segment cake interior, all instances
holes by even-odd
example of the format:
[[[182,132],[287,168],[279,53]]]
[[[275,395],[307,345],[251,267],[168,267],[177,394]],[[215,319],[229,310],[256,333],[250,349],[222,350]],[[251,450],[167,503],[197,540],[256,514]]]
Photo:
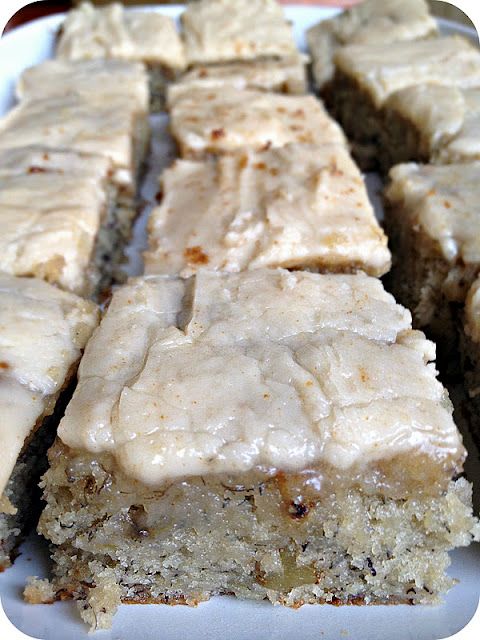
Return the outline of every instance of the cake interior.
[[[0,497],[0,572],[9,567],[15,558],[17,548],[25,536],[37,523],[43,505],[39,483],[41,477],[48,468],[47,451],[54,442],[58,420],[73,392],[73,386],[65,389],[59,398],[53,415],[48,415],[50,408],[46,412],[47,416],[39,421],[39,426],[25,444],[13,470],[3,493]],[[55,406],[53,398],[49,408]]]
[[[333,118],[339,122],[352,145],[352,153],[361,170],[374,170],[379,168],[378,159],[380,151],[380,142],[382,138],[382,132],[379,112],[368,95],[353,78],[337,69],[333,79],[322,89],[321,95]]]
[[[243,476],[197,476],[168,483],[154,490],[125,476],[108,455],[97,456],[71,451],[58,441],[49,452],[50,466],[42,481],[46,505],[38,529],[51,542],[54,571],[52,582],[35,581],[27,587],[26,596],[29,601],[75,598],[83,619],[94,628],[107,628],[118,604],[159,602],[194,605],[220,593],[298,607],[305,603],[326,602],[337,604],[390,603],[434,603],[454,582],[445,575],[450,548],[466,545],[480,533],[471,512],[471,487],[463,478],[451,482],[439,493],[384,491],[372,484],[339,482],[323,490],[315,476],[294,475],[253,472]]]

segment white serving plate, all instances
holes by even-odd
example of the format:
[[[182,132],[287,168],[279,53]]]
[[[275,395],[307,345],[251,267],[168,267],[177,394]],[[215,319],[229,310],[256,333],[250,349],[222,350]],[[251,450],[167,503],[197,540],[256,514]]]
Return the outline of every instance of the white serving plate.
[[[124,605],[120,607],[110,631],[97,632],[94,637],[100,640],[265,640],[336,640],[343,638],[354,640],[435,640],[452,636],[464,627],[472,618],[478,606],[480,594],[480,544],[453,552],[449,573],[459,580],[459,584],[447,595],[445,603],[437,607],[415,606],[336,607],[327,605],[305,606],[297,611],[269,604],[242,601],[229,597],[216,597],[196,608],[160,605]],[[27,575],[48,576],[48,554],[45,544],[34,534],[21,547],[21,554],[12,568],[0,575],[0,590],[1,604],[11,622],[25,634],[45,640],[76,640],[88,638],[87,630],[71,601],[51,605],[26,605],[21,598]],[[13,87],[22,70],[53,55],[54,36],[63,16],[57,15],[34,21],[11,32],[0,40],[0,116],[14,104]],[[154,136],[150,168],[140,192],[147,203],[136,225],[132,246],[128,250],[130,275],[142,273],[141,251],[145,244],[145,223],[157,189],[157,178],[163,166],[169,165],[174,151],[166,132],[166,116],[154,116],[152,120]],[[320,7],[293,7],[286,7],[287,16],[293,23],[298,46],[306,50],[304,31],[310,26],[337,13],[335,9]],[[471,457],[466,471],[480,494],[480,459],[473,446],[466,442]],[[471,30],[447,21],[441,21],[442,29],[448,32],[459,32],[475,40],[477,35]],[[380,216],[381,211],[377,192],[380,184],[377,175],[367,176],[367,184]],[[178,5],[158,8],[164,13],[176,18],[183,8]],[[14,631],[4,631],[0,640],[10,640]],[[476,628],[471,637],[480,637]],[[0,633],[3,630],[0,610]],[[480,500],[477,495],[477,511]]]

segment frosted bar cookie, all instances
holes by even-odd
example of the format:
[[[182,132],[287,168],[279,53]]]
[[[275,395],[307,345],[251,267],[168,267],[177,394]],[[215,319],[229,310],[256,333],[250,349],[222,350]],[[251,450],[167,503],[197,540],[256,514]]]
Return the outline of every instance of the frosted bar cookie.
[[[380,151],[383,126],[382,106],[392,94],[408,87],[427,83],[467,89],[480,86],[480,51],[461,37],[443,37],[416,41],[374,45],[353,45],[341,48],[335,56],[336,74],[325,92],[325,98],[334,115],[357,146],[357,155],[364,166]]]
[[[88,345],[79,370],[79,384],[59,428],[57,444],[50,450],[50,469],[42,480],[46,505],[38,530],[53,543],[53,579],[50,594],[78,599],[82,617],[93,626],[107,627],[117,604],[124,602],[196,603],[222,593],[292,606],[308,603],[434,603],[454,582],[444,574],[450,548],[467,544],[480,531],[471,513],[470,485],[464,480],[452,480],[461,470],[465,454],[446,391],[436,379],[433,344],[411,328],[411,315],[383,290],[380,280],[363,275],[327,275],[266,269],[231,275],[201,271],[190,280],[160,276],[136,279],[116,291],[100,327]],[[34,595],[35,585],[29,585],[26,597]]]
[[[116,3],[98,9],[86,2],[69,12],[61,27],[57,45],[57,58],[72,60],[103,58],[114,58],[129,61],[140,61],[146,63],[150,77],[150,89],[153,109],[158,110],[162,103],[166,79],[174,77],[178,71],[185,67],[185,58],[183,46],[173,20],[159,12],[150,10],[126,9],[120,4]]]
[[[196,3],[191,3],[181,16],[187,61],[188,65],[224,62],[235,60],[250,60],[263,57],[285,57],[297,53],[291,26],[286,20],[281,6],[274,0],[200,0]]]
[[[111,164],[108,158],[36,147],[26,147],[0,151],[0,271],[19,276],[34,276],[86,297],[97,293],[111,283],[115,267],[120,262],[123,255],[120,239],[120,229],[125,222],[121,217],[121,211],[116,207],[117,197],[110,180]]]
[[[196,89],[178,94],[171,104],[171,117],[170,126],[172,134],[178,144],[181,156],[191,158],[202,158],[209,154],[231,153],[236,150],[248,148],[259,150],[263,148],[280,147],[290,142],[322,144],[329,143],[346,144],[343,133],[337,123],[328,116],[322,103],[312,96],[287,96],[251,90],[241,90],[226,86],[215,89]]]
[[[40,473],[46,469],[46,450],[52,439],[44,419],[53,413],[59,395],[74,374],[81,352],[97,323],[97,310],[94,304],[35,279],[14,277],[0,273],[0,414],[0,439],[2,446],[2,463],[0,467],[0,571],[8,567],[27,527],[32,524],[40,509],[40,497],[37,488]]]
[[[390,276],[393,290],[398,299],[412,310],[416,325],[426,329],[444,345],[456,343],[456,321],[458,304],[463,304],[469,288],[479,273],[480,267],[480,216],[478,211],[480,162],[439,166],[410,164],[398,165],[390,171],[390,183],[385,192],[386,206],[385,223],[393,256],[393,264]]]
[[[312,60],[312,73],[316,87],[321,88],[332,79],[334,72],[333,58],[338,48],[351,44],[388,44],[399,41],[410,41],[436,35],[438,30],[435,20],[429,13],[427,3],[423,0],[366,0],[329,20],[324,20],[307,30],[307,40]]]
[[[98,9],[88,2],[83,2],[79,7],[71,10],[62,24],[57,44],[57,57],[72,60],[100,58],[115,58],[130,61],[137,61],[161,65],[171,69],[182,69],[185,63],[183,48],[173,20],[157,11],[147,10],[127,10],[119,3],[114,3]]]
[[[433,84],[423,84],[406,88],[391,95],[384,105],[384,124],[380,152],[384,168],[402,162],[414,160],[444,164],[445,163],[467,162],[480,159],[480,88],[462,90],[456,87]]]
[[[278,60],[264,59],[245,62],[235,62],[218,65],[197,66],[187,72],[176,82],[169,85],[167,103],[173,103],[180,93],[187,93],[196,88],[216,89],[229,86],[239,89],[253,89],[291,94],[303,94],[307,92],[305,63],[309,60],[306,56],[298,55]]]
[[[162,174],[161,182],[162,204],[151,212],[148,228],[149,250],[145,257],[146,273],[191,275],[201,268],[237,271],[262,267],[281,267],[318,270],[324,272],[352,272],[359,269],[379,277],[389,269],[390,259],[386,238],[376,220],[360,173],[344,146],[336,145],[324,146],[289,144],[284,147],[257,152],[252,151],[221,157],[216,161],[197,162],[178,160]]]
[[[86,97],[73,94],[67,94],[22,101],[0,120],[0,150],[31,145],[38,145],[53,149],[61,149],[104,156],[111,160],[113,165],[112,182],[119,188],[119,197],[124,196],[128,205],[132,208],[136,187],[136,180],[147,152],[150,136],[147,115],[140,112],[131,99],[112,94],[101,104]]]
[[[42,99],[51,96],[77,94],[86,97],[93,102],[97,101],[102,107],[112,94],[127,97],[138,107],[141,113],[148,113],[149,103],[148,80],[144,64],[119,60],[64,60],[49,60],[29,68],[22,73],[16,86],[16,95],[19,100],[32,99]]]

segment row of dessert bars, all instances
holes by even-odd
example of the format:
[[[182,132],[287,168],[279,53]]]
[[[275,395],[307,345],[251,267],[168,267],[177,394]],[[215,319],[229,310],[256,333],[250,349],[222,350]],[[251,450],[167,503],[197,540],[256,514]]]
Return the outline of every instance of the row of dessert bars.
[[[351,158],[343,132],[315,97],[302,94],[303,70],[292,70],[291,59],[303,64],[281,10],[273,0],[199,0],[182,15],[189,70],[166,90],[171,129],[181,156],[160,176],[162,200],[150,215],[145,275],[117,288],[80,362],[77,388],[61,422],[42,483],[46,503],[38,529],[52,545],[53,580],[34,580],[25,591],[30,602],[74,597],[84,620],[94,627],[108,626],[119,602],[196,603],[223,592],[297,607],[304,603],[434,602],[453,582],[445,573],[450,548],[469,544],[480,532],[471,508],[471,486],[460,476],[465,453],[446,391],[436,378],[434,345],[411,327],[411,315],[385,291],[378,277],[390,269],[390,255],[368,199],[361,174]],[[111,113],[120,110],[106,93],[119,83],[107,65],[131,65],[140,14],[83,7],[66,18],[58,43],[59,58],[25,73],[18,88],[24,105],[47,101],[41,85],[55,86],[50,74],[63,74],[61,97],[107,104]],[[112,61],[64,59],[86,55],[112,56]],[[94,99],[90,90],[97,73],[102,88]],[[92,33],[100,48],[85,52]],[[144,50],[139,58],[153,66]]]
[[[433,345],[410,327],[410,315],[385,292],[377,276],[387,272],[390,259],[384,236],[374,218],[359,171],[350,158],[343,134],[313,96],[285,96],[268,91],[290,89],[278,77],[285,70],[284,61],[242,60],[242,52],[253,47],[236,44],[234,65],[193,68],[167,91],[171,130],[182,156],[161,176],[162,201],[150,217],[145,275],[118,289],[81,363],[78,387],[62,421],[43,484],[47,503],[39,529],[53,544],[54,580],[32,585],[27,592],[30,598],[70,595],[79,601],[83,618],[94,626],[107,625],[118,602],[198,602],[220,592],[297,606],[305,602],[432,602],[451,584],[445,574],[449,547],[468,543],[476,527],[471,516],[467,482],[453,479],[460,474],[464,453],[445,390],[436,379]],[[258,25],[274,39],[275,30],[256,11],[279,14],[274,4],[203,0],[187,11],[183,24],[194,24],[211,63],[224,62],[224,41],[233,41],[232,24],[259,46],[261,39],[250,27]],[[271,52],[254,48],[261,57]]]
[[[75,62],[49,61],[25,71],[17,86],[18,104],[0,120],[0,218],[2,229],[0,240],[0,270],[13,275],[39,277],[64,289],[86,297],[97,295],[111,282],[121,258],[122,244],[129,236],[136,209],[136,183],[149,146],[148,87],[146,72],[142,64],[117,61]]]
[[[195,70],[185,76],[189,82],[208,73],[213,83],[223,84],[225,75],[229,76],[229,81],[236,84],[246,82],[274,87],[294,93],[303,91],[305,87],[304,57],[297,51],[290,28],[276,2],[253,0],[243,4],[241,11],[232,8],[230,0],[215,2],[196,4],[183,13],[181,19],[182,31],[178,33],[174,22],[160,13],[138,10],[126,10],[118,3],[97,9],[87,2],[70,12],[64,22],[58,39],[57,54],[59,58],[71,60],[98,58],[110,58],[144,62],[148,68],[150,80],[151,107],[153,111],[162,110],[164,103],[165,87],[169,80],[177,78],[189,67]]]
[[[38,515],[40,504],[37,485],[41,471],[46,469],[46,451],[55,433],[55,418],[47,418],[54,412],[57,401],[64,402],[84,347],[98,322],[98,307],[88,298],[99,298],[118,275],[125,242],[128,238],[137,208],[136,195],[138,178],[149,146],[149,96],[147,71],[142,63],[117,60],[68,61],[54,60],[26,70],[16,85],[18,103],[0,122],[0,406],[2,417],[0,430],[5,459],[0,476],[0,570],[9,566],[23,532]]]
[[[173,21],[157,12],[124,11],[120,4],[97,10],[87,3],[69,14],[58,37],[57,58],[26,70],[17,82],[16,93],[19,103],[0,123],[0,199],[1,345],[0,369],[1,381],[2,437],[8,461],[1,474],[0,568],[8,566],[24,529],[36,515],[34,490],[55,425],[49,429],[44,419],[52,413],[61,391],[68,387],[83,349],[99,318],[96,305],[71,294],[99,298],[119,276],[119,265],[137,208],[136,187],[148,146],[148,110],[163,101],[164,82],[185,67],[186,54]],[[290,31],[279,9],[272,2],[267,20],[281,40],[282,29],[287,40],[284,50],[273,42],[264,41],[259,59],[252,64],[223,66],[219,72],[235,85],[247,76],[255,84],[294,93],[306,91],[304,59],[296,53]],[[193,73],[206,74],[199,66],[183,79],[194,82]],[[187,49],[200,60],[203,54],[192,45]],[[39,344],[45,345],[39,358],[35,353]],[[216,67],[209,67],[208,74],[214,77]],[[225,49],[221,59],[230,57]]]
[[[144,65],[113,61],[103,64],[52,62],[27,70],[17,85],[18,104],[0,122],[0,404],[2,416],[1,434],[6,460],[0,478],[0,569],[8,566],[23,531],[38,514],[39,498],[35,490],[40,470],[45,469],[45,453],[55,429],[54,420],[48,421],[62,392],[73,378],[82,351],[98,320],[97,306],[84,298],[98,296],[114,279],[136,211],[136,180],[148,147],[148,83]]]
[[[478,402],[480,375],[480,321],[478,296],[480,267],[480,217],[478,209],[480,166],[480,51],[461,37],[439,37],[423,2],[413,0],[403,3],[369,0],[353,10],[313,28],[309,35],[317,85],[349,135],[364,165],[374,160],[384,173],[390,169],[389,183],[385,191],[386,213],[385,223],[393,255],[393,268],[387,280],[397,299],[412,310],[415,324],[438,342],[444,373],[455,382],[460,371],[473,402],[466,404],[474,434],[479,439]],[[322,54],[329,42],[330,65],[322,64]]]

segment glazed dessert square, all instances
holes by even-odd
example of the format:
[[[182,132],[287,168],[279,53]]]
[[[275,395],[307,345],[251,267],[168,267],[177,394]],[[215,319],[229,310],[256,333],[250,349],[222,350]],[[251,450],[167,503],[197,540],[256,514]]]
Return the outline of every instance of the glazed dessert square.
[[[85,296],[94,295],[111,282],[113,267],[120,261],[118,230],[121,220],[117,219],[116,194],[110,182],[111,163],[103,156],[81,155],[67,151],[58,151],[36,147],[26,147],[9,150],[0,150],[0,224],[2,231],[0,238],[0,271],[18,276],[33,276],[43,279],[64,289]]]
[[[392,289],[399,300],[412,310],[416,326],[427,329],[445,351],[445,346],[455,347],[459,305],[463,305],[469,288],[479,273],[480,267],[480,220],[478,212],[480,162],[443,166],[408,164],[394,166],[390,173],[390,183],[385,192],[386,207],[385,214],[385,224],[393,256],[392,272],[389,276]]]
[[[195,603],[223,593],[292,606],[317,602],[356,603],[434,602],[454,582],[445,575],[449,548],[468,544],[480,531],[471,513],[470,488],[466,480],[452,480],[461,470],[465,454],[446,391],[436,379],[433,344],[411,328],[411,315],[386,293],[379,279],[363,275],[328,275],[268,269],[234,274],[201,271],[189,280],[158,275],[136,279],[116,291],[99,329],[90,341],[79,369],[79,384],[58,430],[58,438],[49,455],[50,467],[42,482],[46,504],[38,529],[52,543],[53,581],[48,587],[49,597],[75,597],[83,618],[95,627],[108,626],[116,606],[121,602]],[[28,585],[25,597],[32,601],[47,590],[44,582]]]
[[[196,88],[217,89],[226,86],[230,86],[236,89],[252,89],[291,94],[303,94],[307,92],[306,65],[309,57],[300,55],[278,60],[265,59],[243,62],[235,62],[216,65],[197,66],[185,73],[179,80],[168,87],[167,98],[167,104],[173,104],[180,93],[187,93]]]
[[[401,162],[415,160],[439,164],[465,162],[480,159],[480,88],[464,89],[436,84],[422,84],[406,88],[391,95],[387,100],[384,107],[384,121],[382,141],[380,147],[383,167],[388,167]]]
[[[84,1],[80,6],[70,11],[61,27],[58,39],[56,53],[58,58],[69,60],[86,60],[98,58],[108,58],[144,62],[149,69],[151,102],[153,110],[158,110],[162,103],[167,79],[172,78],[185,67],[185,57],[183,45],[173,20],[159,12],[150,10],[126,9],[119,3],[114,3],[105,7],[97,8]]]
[[[61,149],[107,157],[113,163],[112,181],[119,189],[119,198],[124,196],[133,218],[133,203],[136,187],[136,182],[149,146],[149,127],[147,115],[139,112],[138,108],[130,98],[113,94],[100,100],[92,100],[88,97],[74,94],[48,96],[22,101],[0,120],[0,150],[32,145],[37,145],[53,149]]]
[[[92,303],[60,290],[40,280],[28,278],[17,278],[0,273],[0,410],[2,418],[0,425],[0,437],[2,444],[2,464],[0,468],[0,571],[9,566],[23,534],[40,509],[40,496],[35,493],[41,470],[46,469],[46,450],[51,439],[46,426],[42,426],[45,417],[53,413],[58,397],[73,375],[82,351],[98,320],[96,306]]]
[[[390,268],[390,257],[385,236],[375,217],[361,174],[343,145],[312,145],[290,144],[283,147],[258,152],[249,151],[204,162],[177,160],[161,177],[162,204],[152,211],[148,225],[149,250],[145,256],[146,273],[190,276],[200,268],[235,272],[262,267],[279,267],[349,273],[360,270],[380,277]]]
[[[309,29],[306,35],[310,53],[312,58],[312,73],[315,85],[320,89],[333,78],[334,72],[333,58],[338,48],[351,44],[388,44],[399,41],[408,41],[435,36],[438,30],[435,20],[429,13],[428,4],[423,0],[365,0],[359,4],[348,9],[331,19],[322,21]]]
[[[188,65],[204,64],[272,57],[280,58],[294,55],[297,51],[291,26],[286,20],[281,6],[274,0],[201,0],[191,3],[181,16],[187,61]]]
[[[145,67],[142,63],[117,60],[94,59],[90,60],[49,60],[26,69],[20,76],[16,86],[16,95],[19,100],[28,100],[41,99],[53,96],[76,94],[83,96],[92,102],[96,101],[101,105],[112,96],[128,97],[130,101],[136,105],[140,113],[149,113],[149,100],[148,79]]]
[[[480,50],[461,37],[455,36],[377,45],[352,45],[339,49],[334,58],[336,69],[335,77],[324,92],[327,104],[356,146],[356,154],[364,167],[380,153],[384,123],[382,108],[389,97],[396,92],[411,86],[432,83],[464,89],[469,89],[480,86]]]
[[[251,90],[242,90],[226,86],[215,89],[198,88],[179,93],[170,105],[170,129],[178,145],[181,156],[185,158],[201,159],[210,154],[227,154],[238,150],[251,148],[257,150],[283,146],[288,143],[325,144],[347,144],[340,126],[327,114],[322,103],[312,96],[290,96]]]

